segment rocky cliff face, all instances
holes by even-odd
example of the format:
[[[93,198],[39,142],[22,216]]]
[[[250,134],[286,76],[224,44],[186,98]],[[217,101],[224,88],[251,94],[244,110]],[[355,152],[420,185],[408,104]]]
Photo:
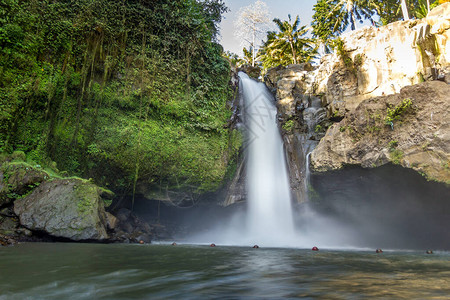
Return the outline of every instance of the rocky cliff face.
[[[339,168],[346,164],[360,164],[364,167],[375,167],[391,162],[414,169],[433,179],[445,182],[449,181],[448,165],[449,161],[448,136],[450,123],[448,113],[450,72],[450,2],[437,7],[424,19],[393,23],[380,28],[367,27],[343,35],[341,47],[336,53],[324,56],[317,67],[307,64],[280,67],[269,70],[265,77],[266,84],[276,95],[279,113],[278,117],[285,142],[291,176],[291,184],[300,202],[304,200],[300,195],[305,187],[304,178],[307,153],[320,141],[317,147],[311,154],[311,167],[318,172]],[[406,98],[411,100],[409,108],[395,116],[392,128],[389,123],[388,110],[394,111]],[[438,79],[442,82],[430,82]]]
[[[438,79],[444,80],[450,71],[450,54],[448,50],[450,46],[450,3],[446,3],[439,6],[429,13],[426,19],[396,22],[380,28],[367,27],[341,35],[343,49],[333,54],[324,56],[321,60],[319,66],[313,67],[307,64],[269,70],[265,77],[265,81],[269,88],[277,92],[277,98],[288,115],[295,113],[293,109],[300,99],[306,95],[320,95],[330,117],[343,117],[348,112],[354,109],[362,101],[373,97],[398,93],[402,87],[419,83],[425,80]]]
[[[366,168],[377,167],[389,162],[413,169],[434,180],[450,183],[450,119],[449,115],[450,107],[450,85],[439,81],[432,81],[406,87],[397,94],[369,99],[362,102],[339,123],[332,125],[328,130],[326,135],[312,153],[311,158],[312,165],[316,171],[326,171],[340,168],[346,165],[357,164]]]

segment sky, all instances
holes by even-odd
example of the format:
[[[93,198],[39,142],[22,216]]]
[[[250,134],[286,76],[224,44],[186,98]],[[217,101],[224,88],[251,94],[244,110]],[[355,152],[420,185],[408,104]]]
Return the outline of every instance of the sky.
[[[267,4],[270,14],[270,19],[278,18],[281,20],[288,20],[288,14],[291,14],[293,20],[298,14],[300,18],[300,26],[307,25],[309,26],[311,22],[313,13],[313,6],[316,4],[317,0],[262,0]],[[247,6],[256,2],[256,0],[224,0],[225,4],[230,10],[228,13],[224,14],[224,18],[221,23],[221,38],[220,42],[223,46],[225,51],[230,51],[241,56],[242,54],[242,46],[239,40],[235,36],[235,28],[234,24],[240,8]]]

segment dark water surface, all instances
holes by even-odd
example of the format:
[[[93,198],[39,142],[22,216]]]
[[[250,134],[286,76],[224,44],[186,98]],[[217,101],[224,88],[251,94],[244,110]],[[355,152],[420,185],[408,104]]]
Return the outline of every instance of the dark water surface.
[[[240,247],[220,247],[177,245],[109,245],[87,244],[47,244],[32,243],[0,248],[0,299],[268,299],[291,298],[316,299],[450,299],[450,252],[438,252],[429,256],[423,252],[388,251],[378,255],[373,251],[342,251],[321,249],[318,253],[303,249],[256,249]]]

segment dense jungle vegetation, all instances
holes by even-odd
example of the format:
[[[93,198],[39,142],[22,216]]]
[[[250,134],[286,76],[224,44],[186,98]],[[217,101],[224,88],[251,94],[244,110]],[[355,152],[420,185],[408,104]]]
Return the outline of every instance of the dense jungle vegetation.
[[[216,189],[232,170],[233,160],[240,145],[240,136],[225,126],[230,115],[226,102],[232,98],[232,91],[228,84],[230,72],[228,62],[222,58],[222,48],[216,41],[221,14],[227,10],[221,0],[58,0],[0,0],[0,152],[24,151],[29,162],[54,167],[69,174],[92,178],[98,184],[112,188],[117,192],[131,194],[138,182],[161,187],[190,187],[197,192]]]

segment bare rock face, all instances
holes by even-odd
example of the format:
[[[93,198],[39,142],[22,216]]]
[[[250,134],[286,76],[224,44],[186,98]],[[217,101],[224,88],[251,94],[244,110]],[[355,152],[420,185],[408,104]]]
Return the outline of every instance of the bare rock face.
[[[341,122],[330,127],[325,136],[313,152],[311,156],[311,163],[314,170],[323,171],[338,169],[346,165],[358,164],[366,168],[377,167],[390,162],[411,168],[425,175],[430,179],[450,183],[450,85],[440,81],[432,81],[406,87],[397,94],[365,100]]]
[[[278,117],[285,144],[292,189],[299,195],[304,194],[307,154],[321,140],[317,148],[311,155],[312,167],[317,171],[337,169],[347,164],[360,164],[364,167],[375,167],[391,162],[413,169],[433,179],[448,182],[448,128],[448,86],[444,85],[450,81],[450,2],[433,9],[425,19],[395,22],[379,28],[367,27],[341,35],[343,49],[322,58],[318,66],[304,64],[279,67],[269,70],[264,78],[267,86],[276,94]],[[392,123],[394,130],[386,122],[388,108],[393,109],[408,97],[412,100],[412,107]],[[341,122],[330,126],[334,122]],[[297,196],[298,201],[303,201]]]
[[[290,115],[294,114],[296,105],[304,99],[304,95],[320,95],[329,117],[336,116],[344,117],[349,112],[356,108],[362,101],[374,97],[399,93],[402,87],[420,83],[425,80],[432,80],[445,77],[450,71],[450,17],[450,3],[444,3],[430,12],[426,19],[395,22],[379,28],[373,27],[365,27],[342,35],[344,53],[336,53],[324,56],[318,67],[313,67],[307,64],[276,68],[268,71],[264,79],[269,89],[275,91],[283,113]],[[303,100],[304,105],[308,104]]]
[[[104,240],[108,238],[106,230],[106,218],[103,201],[99,196],[100,192],[97,186],[88,182],[76,179],[64,179],[41,183],[30,195],[14,201],[14,212],[19,217],[21,225],[33,231],[42,231],[54,237],[65,238],[76,241],[85,240]]]

